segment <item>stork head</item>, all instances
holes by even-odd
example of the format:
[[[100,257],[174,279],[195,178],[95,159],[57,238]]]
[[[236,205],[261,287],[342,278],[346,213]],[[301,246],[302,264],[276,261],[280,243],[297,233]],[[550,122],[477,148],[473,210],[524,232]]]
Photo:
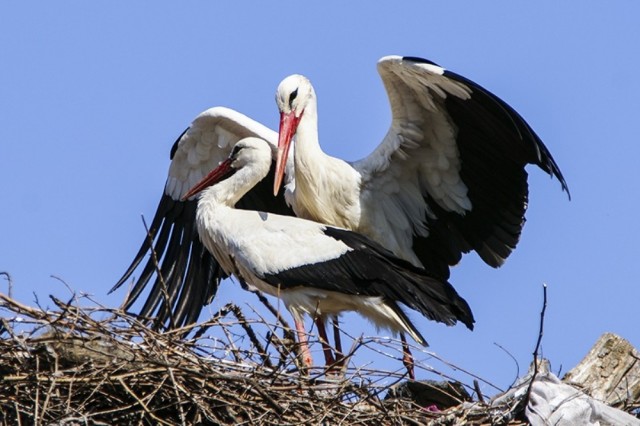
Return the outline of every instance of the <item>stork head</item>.
[[[234,146],[229,157],[221,163],[183,196],[181,201],[184,201],[209,187],[229,178],[237,172],[242,171],[244,175],[243,179],[239,179],[237,185],[242,187],[230,189],[232,197],[239,199],[250,189],[268,174],[271,164],[272,158],[271,149],[268,143],[260,138],[250,137],[241,140]]]
[[[289,150],[293,137],[296,133],[298,126],[306,108],[311,100],[315,99],[315,94],[312,86],[309,80],[305,77],[299,74],[295,74],[285,78],[279,85],[276,92],[276,100],[280,113],[280,117],[278,147],[278,152],[276,164],[276,172],[274,186],[274,195],[277,195],[283,178],[285,166]]]

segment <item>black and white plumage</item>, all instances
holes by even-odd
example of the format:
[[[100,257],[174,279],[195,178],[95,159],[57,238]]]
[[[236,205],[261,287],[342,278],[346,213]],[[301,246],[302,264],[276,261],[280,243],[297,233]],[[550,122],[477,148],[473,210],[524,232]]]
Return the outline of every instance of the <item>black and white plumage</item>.
[[[425,340],[400,307],[400,302],[430,319],[453,326],[459,320],[472,330],[474,321],[470,308],[449,283],[436,279],[424,270],[398,258],[380,245],[357,233],[294,217],[249,210],[234,209],[234,205],[252,188],[268,174],[272,163],[272,148],[264,141],[257,138],[246,138],[236,144],[231,155],[184,196],[191,197],[202,191],[197,208],[196,221],[199,234],[206,248],[211,252],[227,274],[233,274],[253,288],[282,299],[294,318],[299,335],[304,330],[301,326],[304,314],[321,317],[340,314],[345,311],[356,311],[368,318],[377,326],[409,334],[419,343],[426,344]]]
[[[203,307],[209,304],[215,296],[220,280],[228,277],[217,261],[200,242],[195,223],[197,200],[182,200],[183,195],[214,167],[227,158],[233,146],[242,138],[254,136],[270,141],[274,151],[275,158],[277,133],[240,113],[224,107],[215,107],[202,112],[180,136],[173,145],[170,155],[171,161],[167,181],[156,212],[149,228],[150,237],[146,237],[129,267],[111,290],[111,293],[131,278],[151,249],[155,255],[148,258],[125,301],[124,308],[129,309],[142,294],[146,286],[153,282],[152,287],[140,312],[141,317],[154,317],[157,325],[165,325],[173,328],[183,326],[196,321]],[[279,197],[273,197],[273,171],[238,201],[236,208],[255,209],[293,216],[293,211],[286,205],[282,190]],[[167,290],[168,302],[163,291],[163,283]]]
[[[499,267],[517,245],[524,223],[528,199],[526,164],[533,164],[557,178],[568,194],[568,188],[559,168],[546,147],[525,120],[509,105],[477,84],[424,59],[389,55],[378,62],[378,69],[388,94],[392,113],[391,127],[379,146],[367,158],[351,163],[323,154],[318,141],[316,93],[307,77],[292,75],[283,80],[277,90],[276,99],[281,114],[275,190],[283,173],[288,150],[294,135],[296,148],[294,153],[295,185],[290,184],[286,196],[298,216],[354,230],[368,236],[403,258],[438,273],[445,278],[449,276],[449,266],[457,264],[462,254],[474,250],[488,265]],[[353,105],[346,94],[344,115],[353,110]]]
[[[295,132],[298,147],[290,157],[280,150],[282,159],[288,156],[286,190],[273,197],[272,173],[237,203],[236,207],[289,214],[357,231],[376,241],[398,256],[445,278],[449,277],[449,266],[456,264],[464,253],[475,250],[485,262],[494,267],[501,265],[515,247],[521,234],[528,200],[526,164],[533,164],[558,178],[564,190],[569,190],[559,168],[540,139],[522,117],[506,103],[475,83],[424,59],[390,56],[379,60],[378,69],[386,88],[392,111],[391,127],[382,142],[364,159],[351,164],[328,156],[321,151],[318,141],[315,93],[307,79],[301,76],[287,77],[279,86],[276,99],[281,112],[281,141],[284,148]],[[156,316],[160,323],[178,326],[194,321],[202,309],[211,299],[224,272],[198,240],[194,223],[196,207],[194,200],[181,201],[184,192],[229,154],[232,146],[243,137],[258,136],[276,147],[279,134],[233,110],[217,107],[201,113],[174,144],[166,187],[150,229],[154,239],[152,244],[146,237],[133,262],[114,289],[129,279],[153,245],[171,301],[166,305],[158,277],[140,313],[144,316]],[[156,268],[153,256],[149,258],[124,305],[129,308],[152,281]],[[346,93],[344,116],[358,109]],[[294,156],[296,164],[294,180],[291,163]],[[284,204],[283,193],[293,209]],[[283,169],[281,164],[277,174],[279,180]]]

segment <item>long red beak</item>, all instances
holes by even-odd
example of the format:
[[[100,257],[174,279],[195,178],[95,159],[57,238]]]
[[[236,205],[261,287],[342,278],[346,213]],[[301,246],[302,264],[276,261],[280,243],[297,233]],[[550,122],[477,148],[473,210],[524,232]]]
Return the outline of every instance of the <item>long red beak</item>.
[[[296,117],[293,111],[289,113],[285,113],[281,112],[280,117],[279,131],[278,146],[278,150],[276,164],[276,169],[274,183],[274,196],[277,196],[283,179],[285,167],[291,143],[294,136],[297,130],[298,125],[302,116]]]
[[[231,159],[227,159],[221,163],[198,183],[189,190],[181,199],[181,201],[185,201],[191,197],[197,194],[208,187],[224,179],[234,172],[235,170],[231,167],[232,161]]]

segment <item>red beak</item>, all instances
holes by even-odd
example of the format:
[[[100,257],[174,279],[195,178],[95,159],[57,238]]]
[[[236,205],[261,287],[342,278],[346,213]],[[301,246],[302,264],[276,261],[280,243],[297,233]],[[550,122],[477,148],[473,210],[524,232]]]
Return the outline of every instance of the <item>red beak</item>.
[[[198,183],[189,190],[181,199],[181,201],[185,201],[191,197],[197,194],[208,187],[224,179],[235,171],[231,166],[232,160],[228,159],[221,163]]]
[[[277,196],[283,179],[285,166],[288,156],[288,154],[292,140],[297,130],[298,125],[302,116],[296,117],[294,112],[292,111],[288,113],[281,112],[280,116],[278,150],[276,164],[276,169],[274,183],[274,196]]]

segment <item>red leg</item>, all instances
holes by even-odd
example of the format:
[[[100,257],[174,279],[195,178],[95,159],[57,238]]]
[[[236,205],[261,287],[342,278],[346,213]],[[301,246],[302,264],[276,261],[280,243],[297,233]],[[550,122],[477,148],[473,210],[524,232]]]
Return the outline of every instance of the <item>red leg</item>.
[[[334,341],[336,353],[340,355],[341,357],[343,354],[342,349],[340,332],[339,325],[339,319],[337,316],[333,316],[333,327]]]
[[[324,354],[327,367],[331,366],[335,364],[335,359],[332,353],[332,350],[329,344],[328,338],[323,318],[316,316],[315,323],[318,329],[318,332],[323,349]]]
[[[333,329],[334,339],[336,358],[336,366],[342,370],[346,361],[346,358],[342,350],[341,339],[339,325],[339,319],[337,315],[333,317]]]
[[[411,380],[415,380],[414,367],[414,360],[409,348],[404,333],[400,333],[400,338],[402,343],[403,351],[403,363],[407,369],[408,375]]]
[[[311,354],[309,349],[307,333],[304,327],[304,322],[300,319],[294,317],[294,321],[300,347],[300,353],[304,365],[309,368],[313,365]]]

